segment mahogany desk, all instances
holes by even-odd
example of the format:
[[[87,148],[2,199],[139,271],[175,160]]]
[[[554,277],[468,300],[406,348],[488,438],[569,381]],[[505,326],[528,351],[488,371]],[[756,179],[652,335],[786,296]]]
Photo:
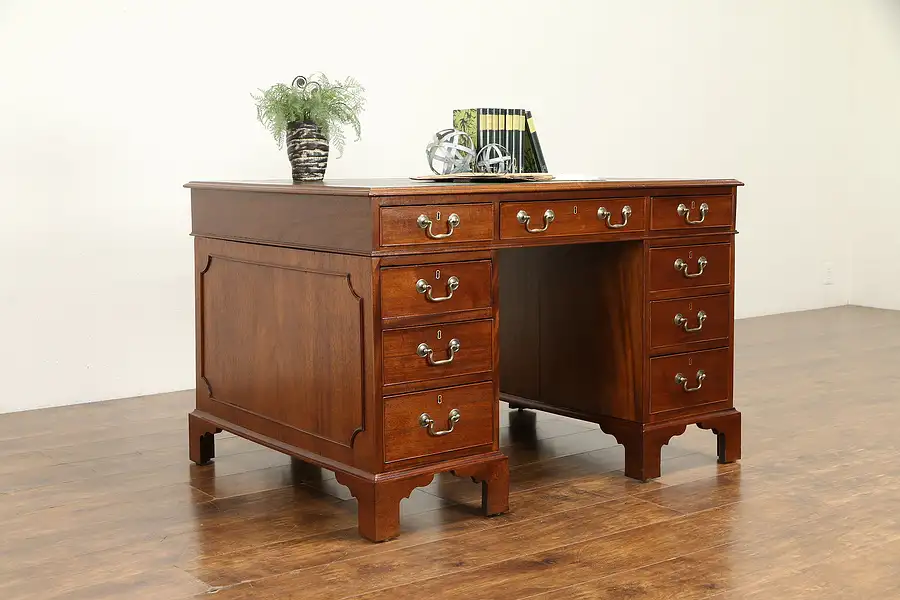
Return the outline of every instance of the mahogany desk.
[[[418,183],[407,179],[298,184],[274,182],[190,182],[196,269],[197,408],[189,415],[190,458],[202,466],[214,457],[213,434],[222,429],[332,471],[358,500],[360,535],[383,541],[399,533],[399,501],[443,471],[483,482],[483,511],[491,516],[508,510],[509,465],[498,444],[499,398],[516,408],[534,408],[594,422],[625,446],[625,475],[642,480],[659,477],[661,446],[693,424],[716,433],[720,463],[740,458],[740,415],[732,402],[734,245],[737,180],[553,182],[475,185]]]

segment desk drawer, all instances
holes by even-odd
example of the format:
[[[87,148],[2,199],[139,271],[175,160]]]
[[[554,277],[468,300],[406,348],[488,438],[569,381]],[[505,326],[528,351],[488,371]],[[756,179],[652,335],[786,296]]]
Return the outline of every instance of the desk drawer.
[[[663,347],[715,340],[728,340],[731,329],[731,294],[684,298],[650,302],[650,344],[652,349]]]
[[[731,244],[723,243],[660,248],[652,248],[649,253],[649,268],[650,292],[658,291],[697,288],[707,286],[730,284],[731,262]]]
[[[730,348],[719,349],[654,358],[650,361],[651,382],[650,397],[650,413],[654,414],[729,401],[732,369]]]
[[[492,445],[494,416],[493,382],[480,383],[384,398],[384,454],[386,463],[444,453],[472,447]]]
[[[732,226],[734,215],[733,197],[729,195],[651,197],[651,230],[682,230]]]
[[[492,334],[493,320],[482,320],[384,331],[382,335],[383,355],[383,384],[389,385],[492,371]]]
[[[492,304],[492,269],[490,260],[467,262],[442,263],[402,267],[388,267],[381,270],[381,311],[384,318],[427,315],[482,308],[489,308]]]
[[[457,204],[385,207],[381,208],[381,242],[382,246],[426,244],[443,244],[472,241],[488,241],[493,239],[493,205],[489,203],[482,204]]]
[[[520,202],[502,203],[500,210],[500,239],[512,239],[582,235],[591,235],[607,233],[643,231],[644,227],[644,199],[640,197],[632,198],[613,198],[598,200],[580,200],[541,202]]]

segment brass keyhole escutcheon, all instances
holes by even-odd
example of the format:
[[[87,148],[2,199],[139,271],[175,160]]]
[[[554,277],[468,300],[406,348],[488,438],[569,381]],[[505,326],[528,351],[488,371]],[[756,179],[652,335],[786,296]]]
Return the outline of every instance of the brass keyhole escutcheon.
[[[573,208],[573,215],[577,214],[577,210],[578,208],[576,204]]]
[[[438,268],[435,272],[435,279],[438,280],[440,279],[440,275],[441,273],[439,269]]]
[[[440,221],[441,219],[441,212],[437,210],[435,220]]]
[[[437,402],[439,405],[442,404],[442,396],[443,395],[439,394],[437,396]]]
[[[437,330],[437,338],[439,341],[442,337],[442,332],[441,330]]]

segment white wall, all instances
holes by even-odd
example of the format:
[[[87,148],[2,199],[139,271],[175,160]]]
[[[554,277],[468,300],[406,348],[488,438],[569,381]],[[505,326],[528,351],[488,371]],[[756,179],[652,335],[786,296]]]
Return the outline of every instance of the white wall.
[[[362,142],[349,144],[343,158],[331,162],[328,177],[403,176],[426,173],[423,148],[432,132],[448,125],[453,107],[519,105],[534,111],[551,170],[614,177],[736,177],[748,184],[739,191],[737,317],[845,304],[850,297],[850,236],[845,233],[849,189],[843,184],[861,165],[848,166],[852,89],[847,84],[859,35],[852,25],[858,3],[835,0],[528,1],[374,2],[159,0],[154,2],[6,0],[0,3],[0,190],[0,335],[0,412],[193,387],[193,290],[188,191],[180,186],[193,178],[289,178],[288,160],[256,121],[251,91],[317,69],[334,76],[355,75],[369,88]],[[509,36],[492,42],[488,37],[501,22]],[[834,285],[823,285],[827,264],[831,266]],[[896,115],[893,103],[872,108]]]
[[[871,0],[862,4],[859,16],[860,43],[855,59],[855,124],[849,147],[854,159],[852,180],[842,211],[847,222],[853,222],[852,282],[851,303],[882,308],[900,309],[900,3],[896,0]]]

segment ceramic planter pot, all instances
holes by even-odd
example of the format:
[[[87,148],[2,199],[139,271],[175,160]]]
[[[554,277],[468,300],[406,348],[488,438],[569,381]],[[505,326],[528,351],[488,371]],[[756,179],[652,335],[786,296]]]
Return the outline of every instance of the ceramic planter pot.
[[[329,150],[329,143],[318,126],[313,123],[305,122],[294,122],[289,124],[286,136],[287,151],[292,171],[292,178],[295,182],[323,180],[327,166]]]

